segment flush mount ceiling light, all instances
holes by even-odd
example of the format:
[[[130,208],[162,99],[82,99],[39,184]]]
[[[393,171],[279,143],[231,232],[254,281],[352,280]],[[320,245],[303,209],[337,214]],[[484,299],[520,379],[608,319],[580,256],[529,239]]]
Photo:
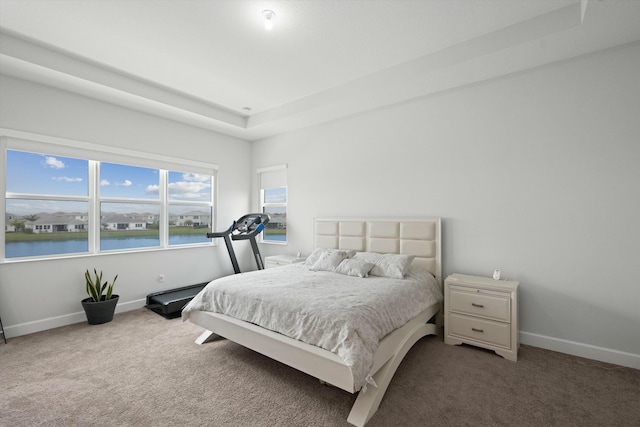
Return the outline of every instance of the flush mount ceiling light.
[[[264,10],[262,13],[264,20],[265,29],[270,30],[273,28],[273,20],[275,17],[275,13],[271,10]]]

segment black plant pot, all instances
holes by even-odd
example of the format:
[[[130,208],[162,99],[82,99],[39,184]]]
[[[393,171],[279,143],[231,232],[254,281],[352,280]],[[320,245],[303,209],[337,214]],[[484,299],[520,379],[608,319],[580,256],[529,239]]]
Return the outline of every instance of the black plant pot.
[[[112,295],[111,299],[94,302],[91,298],[87,298],[81,301],[89,324],[95,325],[110,322],[113,318],[116,306],[119,299],[119,295]]]

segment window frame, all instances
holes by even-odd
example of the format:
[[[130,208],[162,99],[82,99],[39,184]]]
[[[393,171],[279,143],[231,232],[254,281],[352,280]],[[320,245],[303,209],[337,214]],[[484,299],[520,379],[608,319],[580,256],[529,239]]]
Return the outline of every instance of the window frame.
[[[264,213],[266,207],[284,207],[286,218],[288,215],[288,184],[287,180],[288,164],[283,164],[274,166],[261,168],[257,169],[258,204],[261,213]],[[277,180],[280,181],[284,181],[285,185],[275,184],[278,186],[263,187],[262,181],[263,173],[277,172],[282,170],[284,174],[284,180]],[[285,202],[281,203],[265,202],[264,191],[266,189],[275,189],[278,188],[285,188]],[[285,222],[285,240],[283,241],[264,239],[265,233],[264,231],[260,234],[259,241],[261,243],[277,245],[288,245],[289,238],[287,225],[288,219]]]
[[[211,227],[215,231],[217,216],[217,164],[175,158],[116,147],[77,141],[0,128],[0,161],[6,171],[7,161],[7,150],[13,150],[88,160],[88,196],[62,196],[42,194],[7,193],[6,173],[0,173],[0,209],[3,213],[2,222],[5,231],[0,234],[0,264],[51,259],[93,256],[118,253],[140,252],[186,248],[217,246],[215,239],[204,242],[185,244],[169,244],[168,208],[170,204],[167,193],[168,175],[170,171],[177,171],[211,176],[211,200],[183,203],[201,207],[206,205],[211,211],[212,218]],[[68,253],[23,257],[7,258],[5,253],[6,215],[6,200],[21,198],[41,200],[79,201],[88,203],[88,222],[86,228],[88,235],[88,252]],[[159,246],[100,251],[100,206],[102,202],[153,204],[160,206],[159,217]],[[158,200],[152,199],[133,199],[113,197],[100,198],[99,165],[104,162],[156,169],[160,175],[160,192]]]

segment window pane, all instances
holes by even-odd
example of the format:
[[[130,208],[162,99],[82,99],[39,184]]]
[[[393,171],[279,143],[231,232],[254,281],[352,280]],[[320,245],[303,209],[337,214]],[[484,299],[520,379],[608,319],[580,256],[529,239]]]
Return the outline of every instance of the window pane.
[[[280,242],[287,242],[286,233],[286,207],[265,206],[262,212],[269,214],[270,220],[263,232],[263,241]]]
[[[286,196],[286,187],[280,187],[278,188],[274,188],[264,189],[264,203],[287,203]]]
[[[100,250],[107,250],[128,249],[146,247],[160,247],[159,234],[159,206],[150,204],[110,203],[101,203]]]
[[[208,243],[212,240],[206,237],[206,233],[211,231],[212,223],[212,211],[211,207],[197,207],[191,206],[171,205],[169,208],[169,245],[177,245],[197,243]]]
[[[88,252],[87,216],[88,208],[88,202],[13,199],[7,199],[6,203],[5,222],[5,258],[27,257]]]
[[[7,150],[6,192],[70,196],[88,196],[88,161],[79,159],[11,150]]]
[[[211,202],[211,193],[212,177],[207,175],[169,171],[168,186],[168,199],[174,201],[196,201]]]
[[[155,169],[111,163],[101,163],[100,170],[100,195],[103,197],[108,197],[138,199],[148,199],[159,200],[159,171]]]

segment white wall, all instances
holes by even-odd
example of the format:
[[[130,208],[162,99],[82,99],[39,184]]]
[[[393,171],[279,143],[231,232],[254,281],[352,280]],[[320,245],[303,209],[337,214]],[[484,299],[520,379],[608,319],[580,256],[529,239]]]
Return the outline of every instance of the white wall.
[[[504,278],[520,280],[520,325],[522,342],[588,357],[640,368],[640,87],[640,43],[614,49],[479,84],[254,143],[253,169],[287,162],[289,191],[289,246],[265,248],[265,253],[310,251],[312,246],[312,220],[322,216],[442,216],[444,276],[455,272],[490,276],[495,268],[501,268]]]
[[[249,209],[250,166],[247,160],[251,148],[248,142],[144,114],[55,89],[8,77],[2,76],[0,80],[0,127],[51,136],[163,155],[175,158],[210,162],[219,165],[217,223],[224,228]],[[147,294],[160,290],[200,283],[233,272],[225,246],[209,247],[137,253],[86,256],[77,258],[0,264],[0,312],[8,337],[84,320],[80,299],[85,297],[83,273],[86,268],[103,270],[106,276],[120,275],[115,290],[120,296],[118,311],[141,307]],[[250,250],[239,247],[238,254],[242,268],[251,268]],[[165,283],[158,283],[156,279],[161,272],[167,277]]]

